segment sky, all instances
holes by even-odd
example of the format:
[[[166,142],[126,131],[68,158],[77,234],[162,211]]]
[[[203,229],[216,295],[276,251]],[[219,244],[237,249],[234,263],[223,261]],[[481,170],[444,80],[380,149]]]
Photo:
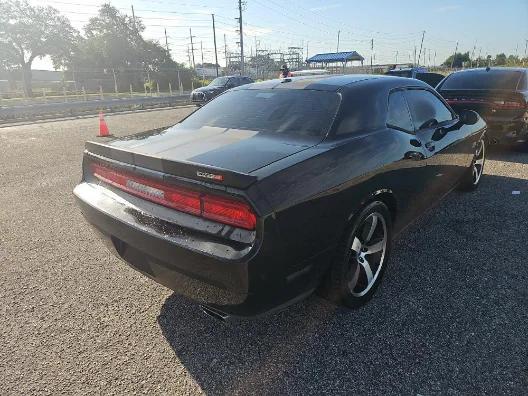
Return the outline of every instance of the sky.
[[[303,47],[304,56],[336,51],[339,30],[339,51],[357,51],[369,61],[372,54],[375,63],[380,64],[410,62],[416,45],[418,53],[422,37],[426,64],[440,64],[454,52],[458,41],[458,52],[474,52],[474,56],[500,53],[524,55],[528,36],[528,0],[445,0],[441,1],[393,0],[358,1],[354,0],[246,0],[243,13],[244,50],[247,55],[254,52],[255,48],[286,52],[288,47]],[[187,48],[190,43],[189,28],[192,29],[196,63],[201,63],[200,44],[203,49],[204,61],[214,63],[214,47],[211,14],[215,14],[218,55],[220,65],[225,65],[224,38],[229,51],[236,51],[239,39],[237,31],[238,0],[149,0],[106,0],[124,13],[131,15],[131,6],[134,6],[136,18],[141,18],[146,27],[144,37],[165,43],[164,29],[167,30],[169,48],[174,59],[178,62],[188,64]],[[29,0],[33,4],[54,6],[70,19],[74,27],[81,31],[91,16],[96,15],[98,7],[106,1],[96,0]],[[49,58],[34,61],[34,69],[53,69]]]

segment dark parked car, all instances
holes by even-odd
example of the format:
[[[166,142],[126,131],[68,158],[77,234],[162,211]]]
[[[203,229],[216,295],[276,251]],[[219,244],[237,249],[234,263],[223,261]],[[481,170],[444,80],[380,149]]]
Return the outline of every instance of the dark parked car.
[[[396,76],[401,77],[414,78],[425,82],[431,86],[436,87],[437,85],[445,76],[439,73],[428,72],[426,68],[420,67],[411,67],[413,68],[408,68],[392,69],[385,73],[385,75]]]
[[[84,155],[82,181],[74,191],[85,218],[98,230],[115,254],[134,268],[162,284],[203,304],[205,311],[219,318],[256,315],[283,307],[318,290],[327,297],[353,308],[368,301],[378,286],[390,255],[392,237],[456,186],[468,189],[477,188],[483,171],[485,122],[471,110],[457,116],[432,88],[418,80],[380,76],[355,75],[351,76],[314,76],[275,80],[243,86],[225,93],[171,128],[120,138],[107,143],[88,141]]]
[[[242,85],[249,84],[254,82],[250,77],[244,76],[225,76],[215,78],[210,84],[204,87],[198,88],[191,92],[191,101],[196,104],[200,105],[204,104],[213,98],[224,92],[229,89]]]
[[[452,73],[438,85],[437,90],[447,101],[455,111],[470,109],[476,111],[486,122],[488,126],[488,138],[491,143],[519,144],[525,145],[528,141],[528,68],[501,68],[487,68],[471,69]]]

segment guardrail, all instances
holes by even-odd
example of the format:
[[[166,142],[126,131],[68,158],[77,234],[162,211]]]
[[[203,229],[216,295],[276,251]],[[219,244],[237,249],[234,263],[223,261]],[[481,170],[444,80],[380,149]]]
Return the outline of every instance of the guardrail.
[[[82,115],[96,113],[100,111],[119,111],[160,107],[167,107],[186,104],[190,103],[188,95],[174,95],[172,96],[130,98],[112,99],[85,101],[62,103],[50,103],[30,105],[4,107],[0,107],[0,124],[3,123],[27,120],[34,120],[58,117]]]

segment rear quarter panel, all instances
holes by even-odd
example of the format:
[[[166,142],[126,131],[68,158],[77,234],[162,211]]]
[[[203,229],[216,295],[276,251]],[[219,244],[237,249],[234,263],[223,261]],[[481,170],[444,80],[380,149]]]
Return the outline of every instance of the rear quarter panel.
[[[409,150],[410,135],[389,129],[384,129],[364,135],[321,144],[300,154],[306,159],[293,158],[287,159],[292,162],[299,161],[290,166],[262,178],[256,186],[269,204],[272,211],[270,215],[276,224],[280,247],[290,259],[288,265],[302,267],[302,263],[323,253],[328,252],[337,245],[344,231],[362,205],[379,193],[388,192],[393,194],[398,204],[398,211],[407,212],[409,208],[410,197],[418,192],[413,189],[413,178],[419,176],[421,165],[414,161],[404,159],[404,153]],[[267,168],[265,172],[273,172],[272,166]],[[276,164],[277,168],[285,164]]]

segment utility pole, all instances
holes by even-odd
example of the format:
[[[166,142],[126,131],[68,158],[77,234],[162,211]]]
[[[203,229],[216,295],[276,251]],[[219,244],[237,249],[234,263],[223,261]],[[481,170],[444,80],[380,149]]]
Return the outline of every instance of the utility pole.
[[[431,50],[429,47],[429,55],[428,64],[430,68],[431,65]]]
[[[165,35],[165,39],[166,49],[169,54],[170,54],[168,43],[167,34],[166,27],[164,30]]]
[[[236,18],[239,22],[240,46],[241,53],[240,58],[240,71],[241,75],[245,74],[244,69],[244,51],[243,36],[243,32],[242,11],[242,0],[238,0],[239,10],[239,18]]]
[[[189,45],[187,45],[187,52],[189,65],[190,69],[192,66],[190,52]]]
[[[202,41],[200,41],[201,57],[202,76],[202,85],[205,79],[204,59],[203,54],[203,50]]]
[[[370,60],[371,60],[370,64],[371,68],[371,74],[373,70],[373,56],[374,44],[374,40],[372,37],[371,42],[371,55]]]
[[[219,74],[218,62],[217,47],[216,37],[215,22],[215,16],[213,13],[212,15],[213,33],[214,41],[215,59],[215,63],[216,75],[218,78]]]
[[[455,53],[454,51],[453,58],[451,64],[451,70],[453,67],[456,55],[458,48],[458,40],[456,43]]]
[[[256,71],[255,69],[256,79],[258,79],[258,72],[259,72],[258,68],[259,64],[258,53],[258,45],[259,43],[257,39],[257,36],[255,36],[255,65]]]
[[[193,39],[192,32],[191,28],[189,28],[190,36],[191,45],[192,61],[192,66],[194,70],[195,68],[195,63],[194,52]]]
[[[134,25],[134,28],[137,34],[138,29],[137,31],[137,26],[136,21],[134,9],[133,5],[131,5],[132,16]]]
[[[339,52],[340,35],[340,30],[338,30],[337,39],[337,47],[336,52]]]
[[[227,52],[226,35],[225,33],[224,36],[224,50],[226,66],[226,70],[228,67],[228,63]]]
[[[436,66],[436,59],[437,53],[436,55],[436,51],[435,49],[434,54],[433,66]]]
[[[526,57],[527,59],[528,45],[528,39],[527,38],[525,45],[524,56],[523,63],[523,67],[525,63],[525,61]]]
[[[416,62],[417,48],[415,44],[414,49],[414,55],[413,62],[413,66],[416,66]]]
[[[421,57],[423,43],[425,34],[425,29],[422,33],[422,37],[421,41],[419,54],[418,57],[418,65],[419,65]]]
[[[470,67],[474,66],[473,65],[474,56],[476,48],[476,41],[475,41],[471,56],[470,63]]]
[[[396,51],[395,58],[395,64],[399,63],[398,62],[398,51]]]
[[[132,4],[131,5],[132,18],[133,20],[134,30],[137,36],[138,32],[135,15],[134,8]],[[144,81],[144,77],[143,72],[140,72],[140,79],[143,79]],[[143,66],[144,68],[144,65]]]

